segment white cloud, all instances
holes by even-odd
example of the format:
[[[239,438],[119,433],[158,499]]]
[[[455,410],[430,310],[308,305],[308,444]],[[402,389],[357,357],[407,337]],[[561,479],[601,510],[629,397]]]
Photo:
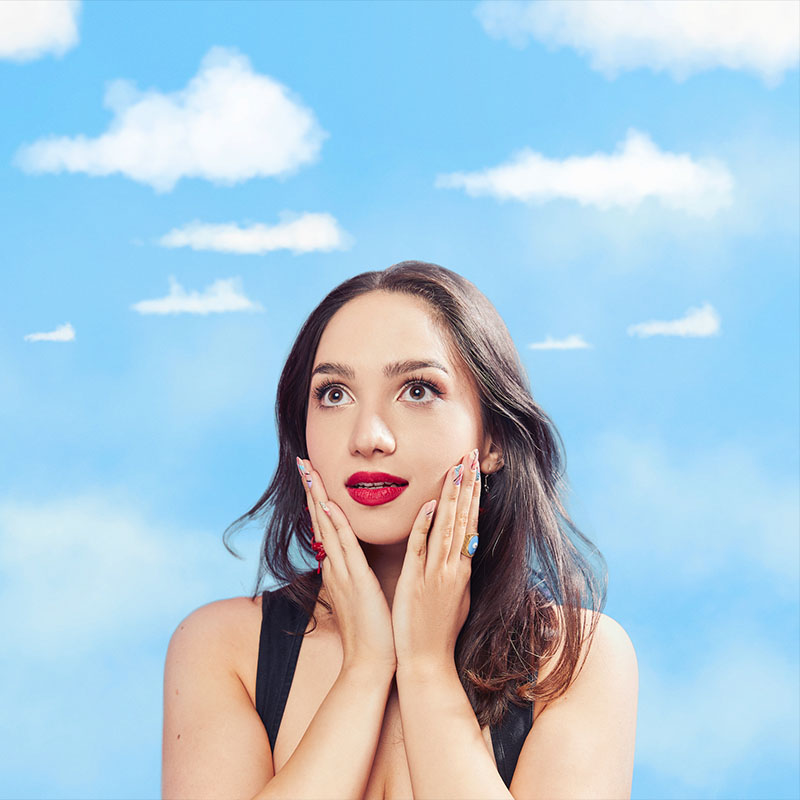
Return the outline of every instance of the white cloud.
[[[540,203],[559,198],[570,199],[605,210],[614,207],[635,208],[649,198],[655,198],[668,208],[681,210],[692,215],[709,217],[732,202],[733,179],[725,165],[714,159],[693,160],[688,154],[677,154],[660,150],[644,133],[629,129],[625,140],[612,155],[597,153],[587,156],[573,156],[562,160],[550,159],[527,148],[517,153],[511,161],[499,166],[472,173],[459,172],[437,176],[436,186],[442,188],[462,188],[471,196],[489,195],[498,199]]]
[[[34,60],[48,53],[60,56],[77,44],[78,40],[77,20],[80,10],[80,3],[76,0],[48,0],[41,2],[33,2],[29,0],[3,0],[0,4],[0,59],[7,59],[19,62]]]
[[[94,649],[107,656],[110,641],[119,640],[131,645],[138,635],[148,635],[154,626],[174,625],[198,604],[212,601],[216,592],[237,591],[236,577],[251,582],[255,576],[253,564],[230,557],[221,542],[221,531],[209,532],[184,529],[154,519],[141,497],[132,497],[124,490],[108,488],[71,495],[24,500],[0,498],[0,614],[4,621],[4,643],[25,658],[73,660]],[[241,583],[242,594],[251,590]]]
[[[107,496],[89,495],[52,499],[42,503],[0,502],[0,608],[4,609],[6,633],[12,641],[24,643],[25,649],[41,656],[66,648],[71,653],[83,650],[114,632],[124,637],[125,627],[158,616],[160,606],[197,588],[198,577],[182,567],[181,558],[191,552],[185,537],[181,541],[163,527],[145,520],[111,493]]]
[[[263,307],[258,303],[250,300],[243,294],[240,278],[234,278],[217,280],[206,288],[203,292],[194,291],[188,292],[180,285],[174,277],[169,276],[170,292],[166,297],[140,301],[130,307],[141,314],[165,314],[186,313],[201,314],[246,311],[263,311]]]
[[[581,502],[591,519],[585,529],[598,532],[592,537],[602,551],[613,555],[618,575],[624,573],[626,581],[643,591],[685,593],[697,586],[702,593],[716,580],[723,578],[758,587],[760,596],[796,600],[800,566],[800,492],[795,474],[768,471],[749,448],[737,442],[724,442],[712,447],[668,448],[665,442],[608,430],[599,435],[582,455],[585,488]]]
[[[628,336],[648,337],[657,335],[668,336],[695,337],[707,337],[719,335],[720,331],[720,317],[711,304],[707,302],[700,308],[690,308],[682,318],[668,321],[652,321],[630,325],[627,329]]]
[[[593,347],[586,342],[580,335],[574,334],[560,340],[554,339],[548,335],[544,342],[535,342],[528,345],[529,349],[541,350],[558,349],[585,349]]]
[[[317,251],[328,251],[347,248],[352,238],[340,228],[335,218],[328,213],[305,213],[301,215],[291,215],[284,212],[281,223],[275,225],[253,224],[242,228],[235,223],[212,224],[196,221],[182,227],[173,229],[158,241],[165,247],[190,247],[195,250],[208,250],[244,254],[260,254],[283,249],[290,250],[296,254]]]
[[[49,332],[39,332],[25,335],[25,341],[45,341],[66,342],[75,340],[75,330],[71,324],[68,322]]]
[[[115,115],[107,131],[98,137],[48,137],[21,148],[17,153],[16,164],[28,172],[84,172],[95,177],[119,173],[162,192],[171,190],[182,177],[197,177],[230,185],[256,177],[284,176],[315,160],[326,135],[311,112],[288,89],[270,77],[253,71],[248,59],[235,50],[213,47],[203,60],[199,71],[184,90],[166,94],[155,90],[140,92],[128,81],[115,81],[107,88],[105,104]]]
[[[481,2],[475,12],[487,33],[495,38],[507,38],[514,46],[523,47],[530,37],[553,47],[567,46],[589,56],[591,66],[611,79],[623,70],[648,67],[655,71],[667,70],[679,81],[696,72],[718,67],[754,71],[771,87],[779,83],[787,70],[797,66],[800,55],[800,4],[791,0],[704,0],[700,2],[676,2],[672,0],[611,0],[571,1],[540,0],[536,2]]]
[[[695,663],[675,665],[676,651],[663,647],[664,663],[654,666],[652,658],[655,647],[639,648],[640,684],[636,763],[654,770],[673,786],[681,782],[698,793],[676,792],[675,797],[728,796],[723,787],[732,783],[741,764],[757,775],[770,759],[796,764],[798,748],[797,704],[798,700],[797,663],[763,635],[759,618],[744,618],[739,614],[722,630],[699,636],[689,621],[680,635],[697,640]],[[758,701],[749,701],[749,689],[755,680],[758,685]]]

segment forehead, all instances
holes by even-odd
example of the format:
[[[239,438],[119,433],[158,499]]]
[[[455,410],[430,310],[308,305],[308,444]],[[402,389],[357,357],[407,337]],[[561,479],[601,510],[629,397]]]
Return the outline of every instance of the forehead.
[[[437,323],[426,301],[406,294],[380,291],[373,291],[354,298],[339,309],[328,323],[320,339],[314,363],[333,361],[347,363],[355,367],[376,368],[393,361],[429,358],[442,362],[451,374],[457,371],[459,366],[454,359],[449,339]]]

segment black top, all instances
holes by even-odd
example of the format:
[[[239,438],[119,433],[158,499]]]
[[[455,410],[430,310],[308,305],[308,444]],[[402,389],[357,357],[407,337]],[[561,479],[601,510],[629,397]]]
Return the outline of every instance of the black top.
[[[262,594],[262,622],[259,645],[256,686],[256,707],[268,734],[270,745],[273,750],[294,674],[303,634],[308,624],[308,615],[276,589]],[[490,729],[497,768],[507,787],[509,787],[523,743],[532,726],[533,705],[520,706],[510,704],[501,724]],[[536,673],[532,673],[531,680],[535,680]]]

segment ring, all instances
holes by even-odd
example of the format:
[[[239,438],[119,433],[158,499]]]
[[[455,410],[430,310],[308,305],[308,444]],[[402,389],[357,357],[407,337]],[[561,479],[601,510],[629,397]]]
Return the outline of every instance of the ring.
[[[312,538],[311,543],[311,547],[314,552],[318,565],[317,573],[319,574],[321,571],[321,567],[322,561],[326,558],[326,554],[322,543],[317,541]]]
[[[478,533],[465,536],[461,551],[462,554],[468,557],[472,558],[477,548],[479,539]]]

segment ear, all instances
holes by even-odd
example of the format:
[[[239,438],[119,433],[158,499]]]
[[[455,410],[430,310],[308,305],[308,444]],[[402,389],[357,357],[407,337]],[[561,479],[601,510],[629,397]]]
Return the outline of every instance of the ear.
[[[480,469],[483,474],[491,474],[497,471],[503,467],[504,462],[501,448],[492,439],[491,434],[485,434],[480,457]]]

